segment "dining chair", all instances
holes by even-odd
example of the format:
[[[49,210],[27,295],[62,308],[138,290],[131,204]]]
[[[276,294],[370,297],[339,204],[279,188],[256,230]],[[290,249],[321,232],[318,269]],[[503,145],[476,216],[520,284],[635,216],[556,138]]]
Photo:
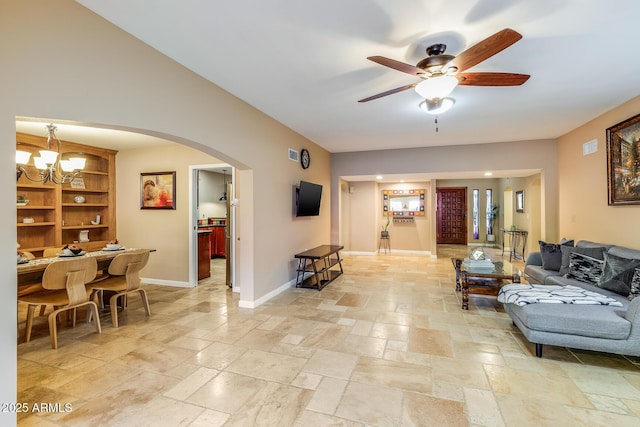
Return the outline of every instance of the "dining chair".
[[[43,254],[43,258],[50,258],[55,257],[60,253],[62,253],[63,247],[49,247],[44,249]]]
[[[145,290],[140,287],[141,283],[139,274],[140,270],[146,266],[149,256],[149,250],[138,250],[119,254],[115,257],[109,266],[108,271],[108,277],[100,282],[92,283],[88,285],[91,290],[91,300],[96,301],[102,301],[103,292],[106,291],[116,292],[110,297],[109,301],[113,327],[118,328],[118,299],[121,297],[126,298],[128,294],[139,293],[147,316],[151,315],[147,294]],[[122,306],[124,309],[125,305],[123,300]]]
[[[49,264],[43,274],[42,281],[43,291],[21,296],[17,301],[28,304],[25,334],[25,342],[30,341],[35,310],[37,306],[48,305],[54,306],[54,310],[48,315],[49,330],[52,348],[56,349],[58,345],[57,340],[57,318],[59,313],[70,310],[73,312],[72,322],[75,327],[75,309],[84,306],[88,306],[87,321],[91,321],[91,312],[95,318],[96,331],[101,334],[101,328],[97,305],[89,297],[89,293],[85,285],[95,277],[97,269],[96,259],[92,257],[83,257],[57,261]]]

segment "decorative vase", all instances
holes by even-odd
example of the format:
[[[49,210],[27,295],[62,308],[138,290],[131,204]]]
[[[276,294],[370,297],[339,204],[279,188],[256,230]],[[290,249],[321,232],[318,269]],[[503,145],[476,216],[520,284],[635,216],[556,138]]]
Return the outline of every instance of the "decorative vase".
[[[81,204],[85,202],[85,197],[81,195],[78,195],[74,197],[74,202],[78,204]]]

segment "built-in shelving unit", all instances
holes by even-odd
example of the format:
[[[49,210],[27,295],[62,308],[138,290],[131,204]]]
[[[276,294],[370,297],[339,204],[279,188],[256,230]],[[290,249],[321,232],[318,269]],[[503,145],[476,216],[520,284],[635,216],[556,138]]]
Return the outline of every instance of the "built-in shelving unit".
[[[116,238],[115,203],[115,159],[116,151],[94,147],[62,140],[62,154],[77,154],[87,159],[85,167],[74,184],[81,180],[85,188],[77,188],[69,184],[57,185],[49,182],[45,184],[30,181],[23,175],[17,182],[17,193],[29,201],[26,206],[17,206],[17,236],[21,249],[39,255],[47,247],[57,247],[80,240],[80,231],[88,230],[89,242],[78,242],[84,250],[100,249],[109,241]],[[31,152],[35,154],[46,146],[46,137],[16,133],[17,149]],[[37,170],[31,165],[26,168],[32,177],[38,176]],[[96,225],[92,224],[100,215],[100,223]],[[83,196],[81,200],[76,196]]]

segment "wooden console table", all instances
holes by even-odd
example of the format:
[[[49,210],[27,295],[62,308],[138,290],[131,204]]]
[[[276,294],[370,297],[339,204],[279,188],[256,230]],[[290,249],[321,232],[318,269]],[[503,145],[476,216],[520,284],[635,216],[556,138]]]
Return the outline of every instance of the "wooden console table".
[[[343,273],[343,270],[339,253],[344,247],[336,245],[322,245],[312,249],[299,253],[294,256],[298,261],[296,287],[313,288],[320,290],[334,280]],[[312,273],[312,274],[305,278],[305,273]],[[339,266],[339,270],[331,268]]]
[[[516,230],[502,229],[503,236],[502,237],[502,254],[504,254],[505,244],[505,235],[510,235],[510,245],[509,262],[513,257],[517,259],[520,255],[518,248],[521,244],[522,254],[522,258],[523,262],[525,253],[528,232],[524,230]]]

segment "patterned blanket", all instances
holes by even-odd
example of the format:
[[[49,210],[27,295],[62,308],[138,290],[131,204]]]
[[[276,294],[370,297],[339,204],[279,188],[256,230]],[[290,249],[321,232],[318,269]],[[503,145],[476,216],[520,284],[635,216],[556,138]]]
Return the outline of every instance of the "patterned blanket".
[[[511,303],[521,306],[534,303],[578,304],[587,305],[601,305],[622,306],[622,303],[614,299],[598,293],[586,290],[576,286],[543,285],[515,284],[504,285],[498,294],[497,301],[504,303]]]

